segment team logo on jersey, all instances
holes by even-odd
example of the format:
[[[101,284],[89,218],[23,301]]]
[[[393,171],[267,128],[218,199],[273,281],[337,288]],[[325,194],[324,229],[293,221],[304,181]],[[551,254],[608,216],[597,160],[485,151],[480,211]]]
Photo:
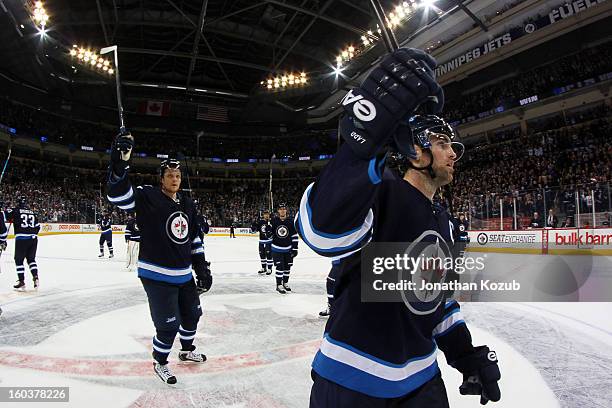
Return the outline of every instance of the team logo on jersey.
[[[189,233],[189,227],[188,218],[186,214],[180,211],[177,211],[169,216],[166,223],[166,230],[167,234],[171,241],[177,244],[183,244],[188,241]]]
[[[450,271],[444,268],[443,263],[434,261],[437,259],[447,259],[453,257],[450,248],[443,237],[437,231],[429,230],[423,233],[405,250],[405,254],[411,258],[420,260],[415,270],[408,272],[400,269],[399,276],[400,280],[410,280],[415,283],[415,288],[420,288],[424,286],[423,283],[439,283],[446,282]],[[414,289],[401,292],[402,299],[408,308],[415,314],[422,315],[433,313],[448,295],[445,291],[436,289],[432,290],[428,290]]]
[[[276,234],[279,238],[283,238],[287,237],[289,232],[286,226],[282,225],[280,225],[276,230]]]
[[[462,233],[463,232],[465,231],[465,226],[462,224],[460,224],[459,229]]]
[[[261,226],[261,232],[264,233],[266,232],[266,226],[265,224]]]

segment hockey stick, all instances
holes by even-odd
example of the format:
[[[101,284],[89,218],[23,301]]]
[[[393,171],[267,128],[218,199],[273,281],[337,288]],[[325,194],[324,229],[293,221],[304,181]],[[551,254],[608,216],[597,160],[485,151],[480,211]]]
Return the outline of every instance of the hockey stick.
[[[184,160],[185,162],[186,168],[186,172],[189,190],[191,200],[192,198],[193,200],[193,192],[192,187],[190,181],[190,175],[189,177],[190,170],[188,161],[187,156],[181,153],[180,153],[178,154],[177,155],[177,159],[181,161]]]
[[[118,53],[118,49],[117,45],[107,47],[100,49],[100,54],[103,55],[112,52],[114,53],[115,75],[116,89],[117,103],[120,126],[120,134],[123,135],[127,134],[126,128],[124,120],[124,112],[121,95],[121,89],[119,68]]]
[[[381,27],[382,38],[388,51],[391,52],[396,50],[399,48],[399,44],[395,35],[393,31],[389,26],[388,21],[379,0],[370,0],[373,9],[375,14],[378,21],[379,27]]]
[[[12,150],[12,148],[9,148],[8,154],[3,167],[2,171],[0,175],[0,185],[2,182],[2,180],[6,170],[11,156]]]
[[[381,28],[382,38],[386,48],[389,53],[399,49],[399,43],[393,31],[389,26],[389,22],[379,1],[380,0],[370,0],[373,9],[377,19],[379,27]],[[438,98],[435,96],[429,96],[428,98],[431,102],[436,103],[438,102]]]

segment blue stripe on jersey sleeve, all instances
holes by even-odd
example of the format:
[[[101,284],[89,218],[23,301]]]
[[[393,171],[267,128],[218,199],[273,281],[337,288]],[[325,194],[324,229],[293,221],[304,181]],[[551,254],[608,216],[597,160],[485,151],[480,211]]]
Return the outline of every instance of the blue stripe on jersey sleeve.
[[[370,181],[374,184],[379,184],[382,180],[382,172],[385,162],[386,155],[382,160],[377,160],[377,158],[374,158],[369,161],[368,168],[368,174]]]
[[[296,228],[306,244],[319,254],[327,256],[333,256],[356,249],[361,245],[366,243],[372,232],[373,218],[373,213],[370,208],[362,225],[347,232],[338,234],[325,233],[316,229],[312,223],[312,210],[309,203],[309,197],[313,184],[306,189],[302,198],[299,211],[296,217]]]
[[[108,200],[112,203],[118,203],[126,201],[128,201],[133,198],[134,193],[132,187],[130,186],[129,190],[125,194],[117,196],[111,196],[110,193],[107,196]]]

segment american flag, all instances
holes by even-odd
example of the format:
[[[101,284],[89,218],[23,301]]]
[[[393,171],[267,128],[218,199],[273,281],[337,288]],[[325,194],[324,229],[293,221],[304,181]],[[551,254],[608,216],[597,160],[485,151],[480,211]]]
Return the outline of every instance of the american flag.
[[[211,105],[198,105],[196,118],[199,120],[218,122],[222,122],[226,123],[229,122],[228,113],[228,109],[227,107]]]

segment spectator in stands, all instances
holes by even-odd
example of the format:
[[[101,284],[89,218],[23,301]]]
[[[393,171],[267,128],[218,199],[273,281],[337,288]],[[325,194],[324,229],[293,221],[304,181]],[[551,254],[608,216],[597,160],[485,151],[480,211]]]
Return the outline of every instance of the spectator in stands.
[[[540,216],[538,212],[534,212],[533,215],[532,219],[530,220],[529,229],[534,228],[541,228],[543,227],[542,222],[540,218]]]
[[[546,223],[546,227],[552,228],[556,228],[558,223],[558,219],[554,213],[554,210],[550,208]]]
[[[565,220],[561,225],[561,228],[573,228],[574,226],[573,219],[574,218],[568,215]]]

